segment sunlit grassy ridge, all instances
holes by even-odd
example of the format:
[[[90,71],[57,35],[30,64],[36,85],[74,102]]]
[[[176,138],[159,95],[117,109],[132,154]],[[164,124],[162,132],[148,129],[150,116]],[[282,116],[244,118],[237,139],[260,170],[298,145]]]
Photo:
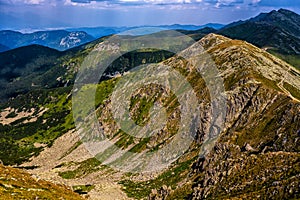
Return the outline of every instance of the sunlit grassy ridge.
[[[68,200],[76,200],[83,199],[81,196],[75,193],[69,188],[65,186],[61,185],[56,185],[47,181],[41,180],[37,177],[33,177],[29,174],[24,171],[19,169],[15,169],[11,167],[5,167],[2,165],[0,165],[0,193],[1,199],[8,199],[6,200],[13,199],[60,199],[60,198]]]

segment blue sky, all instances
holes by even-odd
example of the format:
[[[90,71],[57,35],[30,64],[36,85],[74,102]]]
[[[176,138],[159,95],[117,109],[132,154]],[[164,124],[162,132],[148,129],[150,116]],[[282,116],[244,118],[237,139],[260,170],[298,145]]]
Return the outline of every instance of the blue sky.
[[[0,29],[40,29],[47,28],[101,26],[124,26],[147,25],[186,24],[192,24],[199,25],[209,23],[221,23],[225,24],[242,19],[246,19],[254,16],[261,12],[268,12],[274,9],[285,8],[300,13],[300,5],[299,0],[108,0],[15,0],[0,0]]]

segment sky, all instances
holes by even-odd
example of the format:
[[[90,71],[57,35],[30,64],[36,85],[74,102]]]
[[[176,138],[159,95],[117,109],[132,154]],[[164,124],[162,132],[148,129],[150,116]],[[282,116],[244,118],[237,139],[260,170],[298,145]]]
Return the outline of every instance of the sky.
[[[0,0],[0,29],[24,30],[37,29],[49,29],[77,27],[116,26],[162,25],[179,24],[185,24],[202,25],[208,23],[216,23],[227,24],[234,21],[243,20],[253,17],[262,12],[268,12],[275,9],[284,8],[300,13],[300,5],[299,0]]]

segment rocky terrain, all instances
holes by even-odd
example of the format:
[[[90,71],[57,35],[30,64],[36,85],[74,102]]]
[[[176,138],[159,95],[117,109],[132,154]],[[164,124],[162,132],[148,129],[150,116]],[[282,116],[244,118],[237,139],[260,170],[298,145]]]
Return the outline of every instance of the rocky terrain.
[[[299,199],[299,132],[300,128],[299,111],[300,107],[299,100],[299,72],[290,66],[264,51],[242,41],[232,40],[218,35],[210,34],[199,41],[215,61],[223,78],[226,91],[227,105],[226,125],[213,149],[209,154],[200,157],[192,165],[184,184],[177,186],[174,191],[168,185],[151,191],[150,199],[179,199],[183,197],[191,199]],[[178,198],[183,192],[187,194]],[[286,92],[286,88],[293,89]]]
[[[73,120],[71,96],[73,91],[70,86],[33,91],[19,95],[1,106],[1,139],[5,145],[12,148],[2,150],[0,156],[5,164],[13,165],[17,164],[27,168],[28,172],[39,178],[59,184],[65,184],[84,197],[92,199],[109,199],[113,196],[117,199],[239,199],[299,199],[299,182],[300,92],[300,74],[299,70],[267,52],[244,41],[234,40],[215,34],[209,34],[177,55],[162,56],[161,52],[156,52],[154,59],[162,66],[167,65],[185,77],[193,89],[197,98],[200,120],[196,122],[194,140],[187,151],[164,171],[138,174],[124,172],[111,168],[92,156],[87,150],[83,141],[79,140]],[[150,113],[153,105],[160,105],[166,109],[166,122],[160,131],[148,138],[135,138],[121,130],[113,118],[113,109],[112,92],[119,78],[126,78],[129,73],[118,76],[108,77],[97,85],[96,102],[97,119],[100,123],[105,134],[120,149],[136,153],[152,152],[164,148],[175,137],[180,125],[179,121],[185,110],[180,110],[180,100],[172,91],[157,84],[147,85],[137,90],[130,99],[130,113],[135,123],[144,126],[151,122]],[[63,61],[60,67],[68,67],[68,76],[75,72],[84,55],[90,51],[91,45],[73,54],[70,62]],[[219,115],[213,115],[211,109],[217,107],[210,102],[224,96],[226,100],[224,117],[224,127],[217,123]],[[212,83],[221,77],[223,83],[220,96],[216,96]],[[114,155],[115,160],[118,152],[108,146],[104,148],[103,158]],[[209,80],[201,73],[210,71],[214,65],[218,74],[208,74]],[[99,151],[99,143],[91,143],[89,148]],[[219,138],[212,134],[215,130],[220,130]],[[133,66],[129,65],[121,69],[127,71]],[[150,56],[144,51],[138,55]],[[98,41],[97,46],[105,45]],[[114,69],[108,74],[113,75]],[[12,155],[8,159],[7,154]]]
[[[205,43],[209,42],[209,46],[205,46],[223,72],[228,102],[228,111],[226,119],[226,127],[213,151],[205,157],[199,158],[192,168],[190,176],[195,176],[191,198],[196,199],[208,198],[215,199],[241,198],[252,199],[260,199],[264,198],[273,199],[288,199],[299,198],[299,140],[300,116],[298,112],[300,108],[299,99],[299,72],[283,62],[263,51],[244,42],[231,40],[218,36],[211,35],[201,41]],[[293,89],[286,92],[286,88]]]

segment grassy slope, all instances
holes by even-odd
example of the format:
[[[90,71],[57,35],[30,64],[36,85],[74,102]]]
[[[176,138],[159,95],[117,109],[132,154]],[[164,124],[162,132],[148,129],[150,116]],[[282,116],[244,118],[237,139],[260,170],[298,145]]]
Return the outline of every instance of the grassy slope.
[[[61,185],[56,185],[52,183],[42,180],[38,180],[38,178],[35,178],[30,175],[22,170],[10,167],[6,167],[0,164],[0,193],[1,199],[8,199],[6,200],[13,199],[57,199],[76,200],[83,199],[82,197],[75,193],[70,189],[65,186]]]

